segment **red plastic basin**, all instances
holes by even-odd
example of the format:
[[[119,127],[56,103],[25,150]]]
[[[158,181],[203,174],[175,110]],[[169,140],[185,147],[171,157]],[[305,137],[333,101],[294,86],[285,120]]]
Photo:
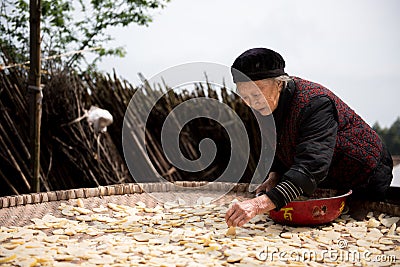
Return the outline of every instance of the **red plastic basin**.
[[[292,225],[316,225],[328,223],[336,219],[342,212],[345,206],[346,199],[352,192],[351,190],[344,194],[338,195],[337,190],[325,189],[317,189],[317,191],[312,195],[310,199],[302,201],[293,201],[279,210],[280,211],[271,210],[269,214],[270,218],[276,222],[281,224]]]

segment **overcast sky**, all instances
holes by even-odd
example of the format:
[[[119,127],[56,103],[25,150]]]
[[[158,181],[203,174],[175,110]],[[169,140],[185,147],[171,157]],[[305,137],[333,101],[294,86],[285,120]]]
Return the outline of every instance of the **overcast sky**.
[[[125,58],[107,58],[100,65],[101,69],[107,71],[116,70],[117,74],[134,84],[139,84],[137,73],[141,71],[148,79],[165,69],[184,63],[200,61],[212,62],[230,66],[236,57],[245,50],[255,47],[268,47],[278,52],[286,59],[286,73],[317,82],[329,88],[353,108],[371,125],[377,121],[383,126],[390,126],[400,114],[400,15],[400,0],[331,0],[327,1],[269,0],[250,1],[234,0],[172,0],[165,9],[158,11],[154,16],[154,21],[147,27],[131,26],[127,28],[111,30],[111,34],[117,39],[111,45],[125,47],[127,54]]]

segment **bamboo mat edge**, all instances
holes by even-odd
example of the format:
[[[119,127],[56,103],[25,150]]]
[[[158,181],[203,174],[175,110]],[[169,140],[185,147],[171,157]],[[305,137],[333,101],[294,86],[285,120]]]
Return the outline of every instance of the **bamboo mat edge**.
[[[249,185],[244,183],[240,183],[232,185],[232,183],[218,182],[209,182],[201,181],[199,182],[183,181],[171,183],[132,183],[112,185],[95,187],[96,188],[84,188],[34,193],[0,197],[0,209],[26,205],[43,203],[48,202],[84,198],[108,196],[132,194],[141,194],[147,192],[166,192],[175,191],[177,185],[183,189],[186,188],[195,188],[207,185],[209,189],[217,191],[225,190],[228,188],[232,188],[228,191],[239,192],[247,192]]]

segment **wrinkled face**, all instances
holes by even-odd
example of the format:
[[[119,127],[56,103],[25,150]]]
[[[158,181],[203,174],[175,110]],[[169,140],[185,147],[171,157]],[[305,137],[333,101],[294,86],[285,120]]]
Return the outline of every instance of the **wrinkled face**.
[[[282,87],[283,82],[272,79],[266,79],[262,80],[245,82],[237,82],[237,90],[239,94],[247,105],[256,110],[263,116],[269,115],[277,108],[280,94]]]

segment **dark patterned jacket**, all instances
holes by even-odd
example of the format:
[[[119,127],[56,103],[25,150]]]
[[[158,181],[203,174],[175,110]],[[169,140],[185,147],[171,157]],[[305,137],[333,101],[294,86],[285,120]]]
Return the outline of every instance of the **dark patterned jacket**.
[[[316,83],[293,77],[293,81],[289,82],[286,88],[282,91],[277,109],[273,112],[277,133],[277,142],[275,159],[271,170],[283,174],[283,181],[290,181],[289,185],[285,185],[272,190],[266,193],[278,207],[284,205],[293,198],[284,196],[285,192],[302,193],[309,195],[313,193],[317,187],[324,187],[340,189],[354,189],[356,195],[359,188],[368,188],[371,194],[375,190],[378,196],[384,194],[391,182],[391,157],[376,132],[358,115],[346,104],[328,89]],[[381,166],[383,161],[388,170],[383,175],[376,171]],[[374,178],[375,174],[380,176]],[[285,186],[289,186],[285,191]]]

